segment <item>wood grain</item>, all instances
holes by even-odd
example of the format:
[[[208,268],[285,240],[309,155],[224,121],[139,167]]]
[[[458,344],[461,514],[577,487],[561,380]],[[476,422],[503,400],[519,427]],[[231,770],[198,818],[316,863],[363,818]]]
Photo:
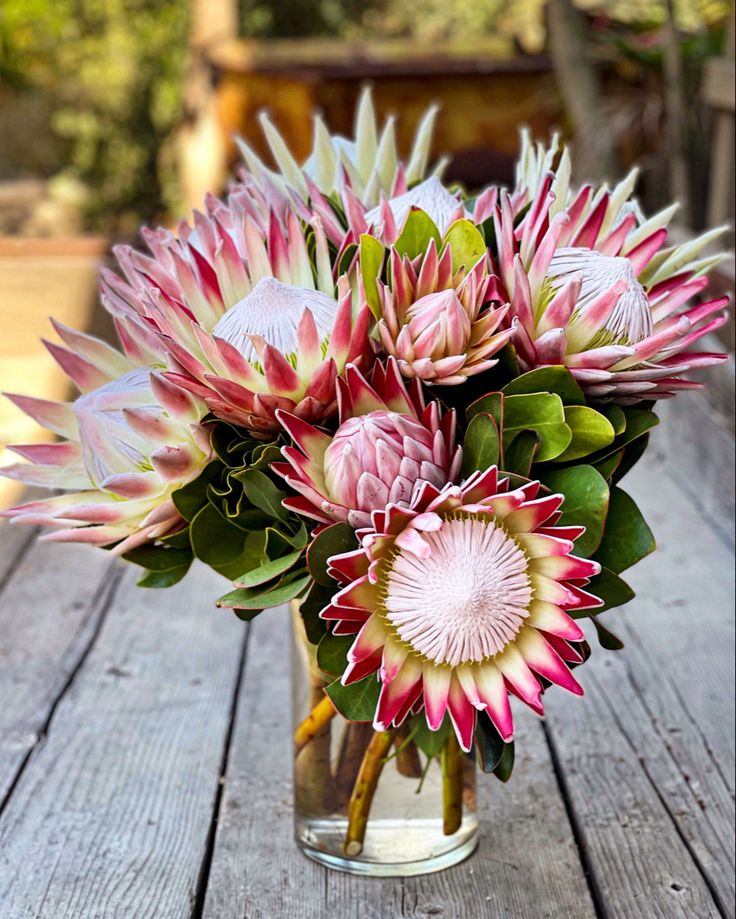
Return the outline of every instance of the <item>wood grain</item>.
[[[346,919],[382,919],[434,915],[454,919],[474,917],[564,917],[586,919],[595,915],[540,724],[530,715],[518,713],[520,760],[512,783],[504,788],[495,779],[479,778],[479,806],[483,837],[478,853],[464,864],[436,875],[405,879],[366,879],[330,872],[301,856],[293,842],[290,749],[290,688],[288,656],[288,613],[284,610],[266,612],[253,623],[236,721],[204,911],[205,919],[246,916],[250,919],[311,919],[331,915]]]
[[[0,914],[5,919],[29,916],[59,919],[120,916],[181,919],[192,914],[201,868],[205,862],[236,683],[242,661],[243,624],[213,608],[213,599],[222,589],[222,580],[205,568],[196,568],[183,583],[168,591],[143,591],[135,587],[136,571],[127,571],[91,652],[55,712],[45,740],[34,751],[0,821]],[[57,573],[56,590],[63,581]]]
[[[608,916],[733,916],[734,734],[734,701],[733,558],[715,530],[666,475],[656,468],[653,454],[625,482],[659,537],[659,552],[628,573],[638,597],[629,607],[605,615],[604,621],[627,643],[617,655],[599,650],[580,672],[587,698],[579,703],[556,694],[549,696],[550,731]]]
[[[36,534],[18,526],[3,526],[0,530],[0,559],[8,566],[0,601],[0,786],[0,802],[4,800],[29,752],[38,741],[53,708],[89,647],[104,610],[106,598],[113,581],[111,556],[103,552],[91,552],[88,546],[32,543]]]

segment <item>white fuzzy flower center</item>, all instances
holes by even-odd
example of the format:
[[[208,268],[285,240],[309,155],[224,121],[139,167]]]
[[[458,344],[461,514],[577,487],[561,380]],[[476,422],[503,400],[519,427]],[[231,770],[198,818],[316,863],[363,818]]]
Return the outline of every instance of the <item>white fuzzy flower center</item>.
[[[432,176],[412,188],[403,194],[390,199],[388,203],[397,226],[401,227],[412,207],[417,207],[426,212],[442,233],[448,228],[451,219],[461,203],[457,196],[448,191],[437,176]],[[378,224],[381,218],[379,206],[366,213],[366,221],[370,224]]]
[[[260,280],[248,295],[234,305],[222,316],[214,327],[213,334],[229,342],[249,361],[257,358],[254,346],[249,338],[250,334],[260,336],[286,356],[294,355],[297,350],[299,323],[306,307],[311,310],[321,339],[323,343],[328,339],[333,329],[338,302],[323,292],[284,283],[273,277],[265,277]]]
[[[525,555],[516,542],[492,520],[464,516],[445,520],[440,530],[423,534],[431,550],[429,557],[422,558],[402,549],[395,558],[387,576],[385,605],[386,617],[401,639],[426,658],[436,663],[454,666],[467,662],[481,661],[498,653],[517,635],[527,614],[532,594]]]
[[[582,282],[576,315],[584,315],[586,309],[622,278],[628,285],[605,323],[605,330],[612,341],[618,344],[634,344],[649,336],[653,328],[650,305],[645,290],[637,278],[628,257],[605,256],[594,250],[583,248],[565,248],[557,251],[551,260],[548,275],[556,286],[573,278],[580,278]]]

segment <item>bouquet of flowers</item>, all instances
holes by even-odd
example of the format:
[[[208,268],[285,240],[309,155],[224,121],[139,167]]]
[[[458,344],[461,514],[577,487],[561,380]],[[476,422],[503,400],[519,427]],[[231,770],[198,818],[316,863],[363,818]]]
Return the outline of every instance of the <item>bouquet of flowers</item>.
[[[725,298],[700,302],[714,258],[702,253],[718,230],[679,246],[667,244],[674,206],[646,219],[632,196],[636,171],[612,188],[572,185],[568,150],[532,144],[525,134],[513,189],[491,186],[472,196],[441,181],[442,166],[428,166],[434,109],[422,120],[408,161],[398,157],[392,120],[379,130],[368,91],[360,99],[354,140],[332,135],[316,117],[313,154],[297,164],[270,120],[263,118],[273,169],[242,143],[245,166],[224,200],[212,197],[175,231],[143,229],[148,255],[123,245],[114,250],[122,273],[101,271],[101,300],[114,319],[120,348],[54,322],[62,343],[45,345],[81,393],[69,404],[10,394],[9,399],[60,439],[11,448],[26,461],[3,468],[3,475],[60,492],[4,511],[12,522],[47,526],[46,540],[85,542],[108,549],[144,569],[140,586],[161,589],[182,580],[196,557],[233,583],[217,603],[245,621],[292,600],[298,604],[297,626],[311,675],[310,711],[295,729],[296,758],[312,750],[296,787],[306,811],[343,814],[343,852],[360,855],[378,777],[391,754],[404,775],[420,775],[426,762],[441,759],[445,834],[461,827],[464,751],[505,782],[513,766],[512,696],[542,715],[544,695],[555,685],[581,695],[575,671],[591,654],[580,620],[590,621],[604,649],[621,647],[599,616],[634,596],[621,573],[655,548],[650,528],[620,482],[645,451],[657,401],[698,385],[683,375],[726,358],[690,347],[724,322]],[[330,724],[337,712],[347,725],[339,775],[331,765]]]

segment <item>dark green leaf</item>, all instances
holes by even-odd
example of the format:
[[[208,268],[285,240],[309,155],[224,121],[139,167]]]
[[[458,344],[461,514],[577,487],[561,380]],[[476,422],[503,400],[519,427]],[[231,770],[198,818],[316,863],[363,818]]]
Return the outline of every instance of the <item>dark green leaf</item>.
[[[610,504],[602,542],[595,555],[595,559],[605,567],[617,574],[633,565],[656,549],[655,539],[643,516],[632,498],[620,488],[612,487],[610,494]]]
[[[221,464],[215,461],[208,464],[198,477],[172,493],[172,500],[179,513],[188,521],[193,520],[195,516],[207,502],[207,486],[211,483],[217,481],[221,478],[224,468]]]
[[[520,375],[502,388],[504,395],[512,395],[546,393],[552,393],[557,394],[565,405],[583,405],[585,401],[584,394],[568,370],[562,365],[537,368]]]
[[[479,712],[477,719],[474,737],[477,759],[481,769],[486,773],[492,773],[499,763],[506,745],[495,727],[486,712]]]
[[[648,433],[639,437],[624,448],[622,460],[618,465],[612,477],[613,484],[617,484],[633,467],[643,455],[648,445],[650,435]]]
[[[313,644],[318,644],[322,637],[327,632],[327,624],[318,614],[329,604],[332,597],[338,588],[337,584],[333,581],[333,589],[328,589],[317,582],[313,582],[306,596],[301,600],[299,608],[308,641]]]
[[[338,265],[336,267],[336,276],[340,276],[349,272],[352,263],[359,247],[354,243],[345,247],[345,248],[340,254]]]
[[[137,586],[149,588],[167,588],[179,582],[185,576],[189,569],[190,563],[180,567],[159,571],[150,571],[137,582]]]
[[[466,417],[469,423],[478,413],[486,413],[491,415],[494,419],[499,430],[503,427],[503,395],[499,392],[493,392],[485,395],[470,404],[466,410]]]
[[[377,706],[381,685],[375,674],[371,674],[363,679],[348,686],[342,686],[338,678],[326,687],[325,692],[331,699],[339,713],[345,718],[350,721],[368,722],[373,720]]]
[[[250,622],[263,612],[264,610],[260,608],[252,609],[243,609],[233,608],[232,611],[240,621]]]
[[[441,242],[439,230],[427,213],[418,208],[412,207],[394,247],[400,256],[406,255],[411,259],[426,252],[430,240],[434,239],[439,251]]]
[[[624,649],[624,643],[614,634],[609,630],[595,617],[590,618],[596,630],[599,643],[603,649],[614,651]]]
[[[332,586],[336,589],[334,580],[327,573],[327,562],[330,557],[358,548],[357,540],[354,529],[345,523],[336,523],[321,531],[313,540],[307,550],[307,562],[310,573],[315,581],[325,586]]]
[[[148,545],[138,547],[124,554],[123,557],[128,561],[153,571],[165,571],[184,566],[190,564],[193,556],[190,549],[166,549],[162,547]]]
[[[506,783],[510,778],[513,770],[515,758],[515,746],[513,740],[505,745],[502,754],[498,763],[492,773],[502,782]]]
[[[212,504],[208,504],[200,510],[191,523],[190,534],[193,549],[195,556],[229,579],[238,577],[265,561],[266,534],[262,531],[247,533],[224,518]]]
[[[613,428],[616,436],[621,435],[626,429],[627,424],[626,415],[622,408],[614,404],[598,406],[597,410],[607,417]]]
[[[251,504],[263,511],[271,517],[282,522],[288,522],[290,518],[290,512],[282,506],[282,502],[287,496],[286,492],[279,489],[268,475],[259,470],[251,469],[246,469],[241,472],[235,473],[233,477],[241,482],[244,491]]]
[[[594,468],[609,482],[619,466],[623,458],[625,450],[623,449],[596,463]]]
[[[449,716],[446,715],[442,723],[437,731],[432,731],[428,726],[423,712],[416,717],[416,721],[412,728],[412,738],[418,749],[428,757],[432,758],[439,755],[445,744],[448,736],[452,728]]]
[[[604,478],[592,466],[581,465],[562,469],[557,469],[542,473],[539,479],[554,493],[561,493],[566,497],[561,509],[562,515],[559,526],[582,525],[586,527],[586,531],[575,543],[575,553],[587,558],[594,553],[601,543],[609,502],[609,488]]]
[[[310,582],[310,575],[306,575],[267,591],[263,591],[258,588],[243,589],[243,588],[236,589],[222,596],[217,602],[217,607],[235,608],[248,610],[269,608],[282,605],[289,602],[303,592]]]
[[[594,456],[590,458],[589,462],[596,463],[641,437],[659,423],[659,418],[652,412],[646,409],[623,408],[622,410],[626,418],[626,428],[612,443]]]
[[[236,586],[242,588],[251,588],[265,584],[284,574],[296,564],[302,555],[301,550],[297,550],[289,554],[273,560],[268,560],[239,577],[235,581]]]
[[[600,573],[592,579],[585,589],[605,602],[603,606],[592,610],[569,611],[569,615],[575,618],[581,618],[597,615],[609,609],[622,606],[635,597],[635,593],[627,583],[616,574],[607,568],[603,567]]]
[[[523,431],[516,436],[510,446],[505,450],[504,459],[504,472],[511,472],[525,478],[529,476],[533,461],[541,443],[541,438],[537,431]]]
[[[463,444],[462,476],[466,477],[476,470],[483,471],[499,462],[499,434],[496,422],[492,416],[486,413],[475,414],[468,426]]]
[[[355,641],[355,635],[337,635],[327,632],[321,639],[317,648],[317,664],[320,670],[333,676],[341,676],[347,665],[347,652]]]

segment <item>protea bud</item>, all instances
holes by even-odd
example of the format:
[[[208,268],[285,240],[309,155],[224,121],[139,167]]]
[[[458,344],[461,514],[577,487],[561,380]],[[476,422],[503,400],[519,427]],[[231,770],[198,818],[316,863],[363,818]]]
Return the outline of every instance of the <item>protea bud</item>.
[[[273,467],[301,497],[287,499],[284,504],[299,513],[322,522],[346,521],[355,527],[368,526],[373,511],[385,508],[388,504],[407,505],[417,482],[428,481],[438,485],[455,479],[459,471],[461,451],[455,444],[455,417],[452,411],[442,416],[436,401],[425,406],[419,386],[408,389],[401,379],[396,363],[390,358],[386,365],[376,364],[369,383],[354,367],[348,367],[344,379],[340,380],[340,426],[332,436],[287,413],[278,412],[279,420],[293,439],[295,446],[281,449],[287,463],[276,463]]]
[[[391,280],[389,285],[379,285],[382,317],[377,326],[385,350],[396,359],[404,377],[416,377],[427,383],[450,385],[462,383],[470,376],[490,368],[498,361],[492,357],[504,346],[512,334],[512,329],[496,331],[510,308],[491,301],[491,277],[487,258],[483,256],[467,273],[464,267],[453,274],[451,245],[446,246],[440,259],[435,244],[432,240],[425,255],[413,261],[400,257],[395,249],[390,250]]]

